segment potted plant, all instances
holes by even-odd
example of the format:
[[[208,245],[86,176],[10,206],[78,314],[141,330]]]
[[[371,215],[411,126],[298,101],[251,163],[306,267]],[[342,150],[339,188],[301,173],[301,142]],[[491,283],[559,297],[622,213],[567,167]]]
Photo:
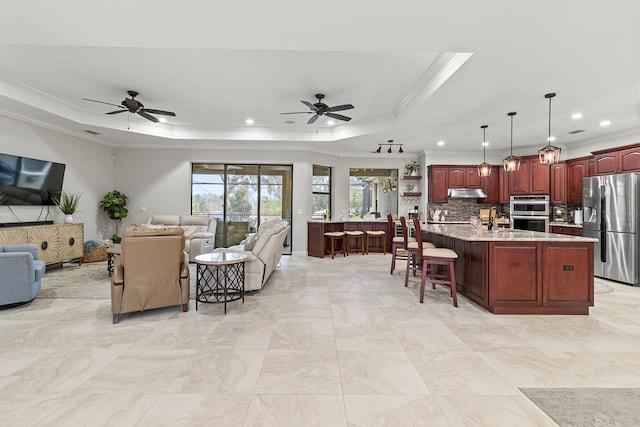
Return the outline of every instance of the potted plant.
[[[72,193],[62,192],[60,196],[53,198],[55,204],[65,216],[64,223],[73,223],[74,219],[73,215],[77,210],[81,196],[81,193]]]
[[[417,175],[420,169],[420,166],[417,161],[414,160],[409,163],[405,165],[406,176],[407,175]]]
[[[115,233],[112,238],[113,243],[120,243],[121,238],[118,234],[118,226],[122,219],[127,218],[128,212],[126,205],[128,201],[128,197],[124,193],[114,190],[105,195],[100,203],[100,207],[106,212],[110,219],[114,220],[116,222]]]

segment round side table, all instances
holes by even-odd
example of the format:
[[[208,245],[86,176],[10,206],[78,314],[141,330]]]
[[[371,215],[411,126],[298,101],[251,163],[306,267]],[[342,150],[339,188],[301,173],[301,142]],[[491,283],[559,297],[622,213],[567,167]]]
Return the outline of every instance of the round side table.
[[[244,265],[247,255],[241,253],[231,252],[218,252],[199,255],[195,257],[196,267],[196,312],[198,308],[198,302],[207,303],[223,303],[225,315],[227,310],[227,302],[235,301],[241,298],[244,304],[244,295],[245,291],[244,280]]]

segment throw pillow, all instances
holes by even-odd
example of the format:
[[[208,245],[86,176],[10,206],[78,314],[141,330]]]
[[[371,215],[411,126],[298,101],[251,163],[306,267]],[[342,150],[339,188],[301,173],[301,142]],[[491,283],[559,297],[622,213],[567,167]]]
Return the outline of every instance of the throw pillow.
[[[254,247],[258,237],[257,234],[253,234],[253,235],[249,237],[244,245],[244,250],[247,251],[252,251]]]

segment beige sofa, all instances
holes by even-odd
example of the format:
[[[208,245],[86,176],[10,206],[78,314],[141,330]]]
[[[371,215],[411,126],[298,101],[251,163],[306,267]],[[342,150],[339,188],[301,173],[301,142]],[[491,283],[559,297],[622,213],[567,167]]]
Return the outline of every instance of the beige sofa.
[[[245,263],[245,291],[251,291],[261,289],[267,281],[280,261],[282,254],[285,240],[289,230],[289,225],[287,221],[281,220],[271,220],[260,225],[258,232],[250,236],[239,245],[226,248],[217,248],[213,252],[238,252],[246,254],[248,257]]]
[[[185,242],[185,246],[184,250],[188,254],[189,262],[195,262],[195,257],[198,255],[212,252],[215,246],[215,236],[217,225],[216,221],[205,216],[187,215],[182,216],[174,215],[154,215],[148,219],[147,225],[161,225],[166,228],[175,227],[179,227],[184,230]]]

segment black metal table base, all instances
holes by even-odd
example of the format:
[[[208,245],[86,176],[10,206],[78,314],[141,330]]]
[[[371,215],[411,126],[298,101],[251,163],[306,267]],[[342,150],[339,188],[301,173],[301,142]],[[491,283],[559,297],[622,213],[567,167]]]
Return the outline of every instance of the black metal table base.
[[[239,263],[217,265],[196,263],[196,312],[198,308],[198,302],[205,303],[224,303],[224,312],[226,315],[227,309],[227,303],[233,301],[241,299],[244,305],[244,296],[245,292],[244,281],[244,261]]]

